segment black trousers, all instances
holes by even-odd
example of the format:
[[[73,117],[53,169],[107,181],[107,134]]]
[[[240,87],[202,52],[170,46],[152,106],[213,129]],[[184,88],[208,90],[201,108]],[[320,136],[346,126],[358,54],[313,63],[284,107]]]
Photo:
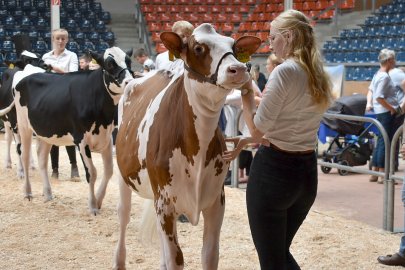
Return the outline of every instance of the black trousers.
[[[59,168],[59,146],[52,145],[51,151],[50,152],[52,169]],[[75,165],[77,164],[76,159],[76,153],[75,146],[66,146],[66,150],[68,154],[70,162],[71,165]]]
[[[318,180],[317,175],[317,162],[315,152],[303,155],[290,154],[268,147],[260,146],[253,160],[248,181],[246,195],[247,209],[252,238],[258,254],[261,270],[295,270],[300,268],[289,249],[293,239],[299,228],[306,217],[316,197]]]

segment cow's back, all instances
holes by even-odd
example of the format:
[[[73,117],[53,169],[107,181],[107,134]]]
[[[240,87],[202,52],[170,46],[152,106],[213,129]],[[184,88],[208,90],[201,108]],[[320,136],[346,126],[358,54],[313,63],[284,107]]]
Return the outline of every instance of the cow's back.
[[[75,72],[63,74],[47,73],[38,73],[30,75],[22,79],[15,87],[20,94],[20,106],[27,106],[30,122],[35,132],[39,135],[45,137],[51,137],[56,134],[59,138],[69,133],[78,136],[74,138],[75,142],[79,142],[82,138],[84,133],[93,129],[96,134],[101,126],[105,128],[112,123],[116,106],[106,90],[103,80],[102,70],[97,70],[86,72]],[[44,119],[48,119],[51,115],[53,123],[58,123],[58,125],[44,125]]]

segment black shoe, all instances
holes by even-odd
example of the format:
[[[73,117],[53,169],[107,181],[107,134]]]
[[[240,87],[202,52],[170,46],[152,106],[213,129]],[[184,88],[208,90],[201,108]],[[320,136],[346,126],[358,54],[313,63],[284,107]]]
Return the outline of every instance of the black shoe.
[[[53,178],[58,179],[59,175],[58,168],[53,168],[53,170],[51,176]]]
[[[189,222],[187,218],[186,219],[186,215],[185,217],[183,214],[178,217],[178,221],[182,222],[180,223],[185,223]]]
[[[401,266],[405,267],[405,258],[401,256],[397,253],[396,253],[392,255],[382,256],[380,256],[377,258],[378,262],[385,265],[394,266]]]

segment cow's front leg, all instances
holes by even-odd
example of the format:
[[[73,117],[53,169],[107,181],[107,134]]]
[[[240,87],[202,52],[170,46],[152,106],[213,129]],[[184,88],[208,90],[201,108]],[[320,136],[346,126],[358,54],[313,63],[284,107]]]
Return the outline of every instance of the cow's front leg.
[[[105,196],[108,183],[113,174],[113,168],[112,147],[112,143],[110,140],[108,147],[101,153],[104,167],[104,172],[103,177],[97,191],[96,197],[99,210],[101,208],[103,200]]]
[[[162,247],[164,252],[161,255],[161,270],[165,269],[176,270],[182,270],[184,267],[184,259],[183,254],[179,245],[177,235],[177,216],[173,213],[175,213],[173,206],[169,205],[164,205],[166,203],[162,202],[158,203],[158,207],[157,211],[158,215],[157,221],[157,228],[160,238]]]
[[[89,210],[91,214],[96,215],[99,213],[99,209],[96,198],[94,189],[97,176],[97,172],[91,158],[91,153],[90,149],[88,145],[80,144],[79,147],[80,154],[83,162],[84,167],[86,174],[86,179],[89,185],[89,200],[88,202],[89,206]]]
[[[4,122],[5,135],[6,145],[6,150],[5,163],[4,167],[7,168],[12,168],[11,153],[12,134],[12,132],[11,127],[10,127],[8,122]]]
[[[130,219],[131,203],[131,199],[132,191],[124,181],[120,174],[118,178],[119,185],[120,199],[118,205],[118,214],[120,226],[119,233],[119,237],[116,250],[114,257],[114,261],[113,270],[123,270],[127,268],[125,268],[126,254],[126,249],[125,238],[127,226],[129,223]]]
[[[38,139],[37,140],[37,152],[39,171],[41,176],[43,180],[43,190],[44,202],[49,201],[53,199],[52,191],[50,181],[49,183],[48,168],[48,164],[49,154],[51,149],[51,145]]]
[[[225,197],[224,190],[222,190],[220,195],[217,198],[214,204],[210,207],[202,211],[204,219],[203,243],[202,252],[202,265],[204,270],[213,270],[218,269],[219,253],[219,248],[220,232],[224,215],[225,207]]]

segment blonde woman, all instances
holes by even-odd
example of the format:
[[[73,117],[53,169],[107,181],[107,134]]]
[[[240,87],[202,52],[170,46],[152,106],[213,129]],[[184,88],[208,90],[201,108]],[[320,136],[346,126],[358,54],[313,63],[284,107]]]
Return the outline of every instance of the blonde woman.
[[[68,34],[67,30],[63,29],[56,29],[52,31],[52,36],[53,50],[43,55],[42,59],[51,69],[52,72],[63,74],[63,73],[72,72],[78,71],[79,67],[79,62],[76,53],[69,51],[66,47],[68,40]],[[53,145],[50,152],[52,169],[52,178],[59,178],[59,146]],[[68,154],[71,165],[71,178],[78,178],[79,175],[76,158],[76,153],[75,146],[66,146],[66,150]]]
[[[317,161],[315,150],[318,130],[321,118],[331,102],[331,83],[323,68],[319,51],[316,45],[314,32],[309,20],[303,13],[295,10],[289,10],[282,13],[272,22],[269,39],[271,48],[276,56],[284,60],[270,75],[268,86],[257,109],[254,103],[254,95],[248,83],[242,90],[243,115],[251,135],[247,138],[233,138],[235,149],[224,154],[226,160],[233,160],[246,143],[262,142],[255,156],[251,167],[246,194],[247,210],[252,237],[258,254],[261,269],[271,270],[300,269],[289,249],[294,237],[309,211],[315,199],[317,191]]]

